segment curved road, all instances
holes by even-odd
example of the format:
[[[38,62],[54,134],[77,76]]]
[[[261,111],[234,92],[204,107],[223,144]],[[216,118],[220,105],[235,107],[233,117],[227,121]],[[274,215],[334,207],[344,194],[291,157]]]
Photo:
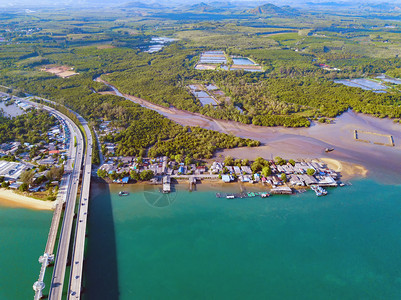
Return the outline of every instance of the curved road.
[[[45,250],[45,255],[52,255],[53,253],[63,206],[64,201],[73,209],[73,203],[76,197],[80,170],[80,165],[73,162],[82,159],[82,136],[80,133],[78,128],[71,119],[54,109],[25,99],[20,99],[21,101],[46,110],[50,113],[65,121],[66,126],[70,129],[70,139],[69,146],[65,168],[65,173],[62,178],[55,208]],[[64,265],[58,261],[67,259],[68,249],[65,254],[61,251],[59,246],[56,259],[57,266],[61,266]],[[39,282],[43,282],[48,261],[42,262],[42,266],[38,281]],[[63,232],[69,232],[69,219],[65,218],[63,221]],[[63,243],[69,245],[69,240],[67,241],[68,234],[63,234],[64,238]],[[41,291],[37,290],[35,294],[35,299],[39,299],[41,296]],[[78,142],[77,147],[74,147],[74,137],[76,137]]]
[[[68,293],[68,299],[79,299],[81,292],[83,266],[88,208],[92,163],[92,154],[93,142],[91,132],[85,119],[76,114],[84,129],[87,138],[86,143],[78,127],[72,120],[56,110],[46,106],[41,107],[63,119],[70,129],[71,134],[70,147],[72,147],[66,166],[66,172],[69,173],[66,177],[65,199],[66,205],[55,261],[52,279],[49,294],[49,299],[57,300],[62,299],[65,275],[72,234],[72,230],[80,176],[83,164],[83,172],[81,192],[77,217],[72,260]],[[53,222],[49,233],[48,246],[50,239],[54,243],[57,232],[59,222]],[[20,99],[35,106],[41,106],[40,104],[24,99]],[[47,102],[55,103],[47,99],[39,98]],[[59,203],[57,208],[62,207],[62,203]],[[74,145],[76,137],[76,147]]]

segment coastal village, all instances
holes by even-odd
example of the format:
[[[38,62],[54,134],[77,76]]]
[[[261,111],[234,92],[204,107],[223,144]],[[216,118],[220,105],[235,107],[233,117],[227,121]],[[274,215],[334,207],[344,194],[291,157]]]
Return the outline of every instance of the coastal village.
[[[35,196],[47,200],[55,200],[57,193],[60,179],[64,171],[63,166],[66,160],[66,152],[70,143],[70,134],[69,129],[64,120],[60,119],[57,115],[52,115],[55,121],[47,132],[42,133],[43,139],[31,144],[27,142],[22,143],[18,141],[9,141],[0,144],[0,183],[2,188],[7,188],[17,190],[24,192],[36,193]],[[19,101],[18,98],[10,97],[3,92],[0,96],[1,101],[7,106],[12,106],[17,107],[26,112],[34,109],[31,105]],[[32,175],[23,176],[28,173]]]
[[[322,188],[343,185],[340,181],[340,174],[329,168],[324,163],[317,161],[300,160],[296,161],[291,159],[287,161],[279,157],[269,160],[259,158],[254,161],[234,159],[230,157],[198,161],[178,155],[149,158],[130,156],[116,156],[117,144],[106,141],[106,137],[110,134],[118,133],[118,129],[114,127],[112,122],[101,119],[97,133],[101,142],[102,156],[102,163],[97,171],[97,176],[114,183],[125,184],[141,181],[147,181],[151,184],[162,185],[161,192],[167,193],[171,191],[171,185],[175,183],[188,182],[191,191],[198,182],[209,181],[226,183],[239,182],[243,190],[244,184],[260,185],[271,194],[291,194],[302,191],[309,187],[319,196],[328,193]],[[246,197],[246,193],[240,193],[237,197]],[[263,170],[263,166],[268,168]]]
[[[181,155],[169,157],[146,158],[131,156],[115,156],[117,144],[102,141],[101,146],[103,157],[103,162],[96,172],[98,176],[110,182],[122,184],[132,183],[140,180],[147,181],[151,184],[158,184],[162,186],[161,192],[167,193],[171,191],[171,184],[182,182],[188,182],[191,191],[198,182],[209,181],[226,183],[239,182],[243,188],[244,184],[260,185],[271,194],[292,194],[310,187],[319,195],[323,195],[327,192],[322,187],[335,187],[339,185],[340,174],[330,169],[323,162],[301,160],[297,161],[284,159],[277,157],[273,160],[266,160],[259,158],[252,162],[247,160],[235,160],[230,157],[200,161],[185,158]],[[117,132],[117,129],[113,127],[111,122],[102,120],[98,133],[101,141],[109,134]],[[240,193],[237,197],[246,197],[247,193]],[[268,168],[263,170],[263,166]]]
[[[118,129],[113,127],[110,121],[100,120],[97,132],[100,138],[102,153],[102,164],[97,170],[97,176],[111,182],[123,184],[145,181],[151,184],[162,185],[161,192],[168,193],[172,190],[171,185],[180,182],[188,182],[191,191],[198,182],[209,181],[227,183],[236,182],[241,183],[241,190],[245,191],[244,184],[260,185],[264,191],[263,195],[269,194],[292,194],[310,187],[319,195],[327,194],[323,187],[334,187],[338,185],[339,174],[330,169],[324,164],[317,161],[291,160],[287,161],[278,157],[274,160],[266,160],[259,158],[253,162],[246,160],[227,161],[229,157],[203,161],[196,161],[192,159],[187,159],[181,155],[170,157],[145,158],[132,156],[122,157],[115,155],[117,145],[106,141],[105,135],[118,133]],[[54,115],[55,122],[46,134],[46,138],[34,144],[12,141],[0,144],[0,179],[2,187],[34,193],[48,191],[47,200],[54,200],[63,170],[62,166],[66,159],[65,155],[70,143],[70,133],[65,121]],[[34,109],[16,98],[1,94],[2,100],[7,105],[14,105],[25,111]],[[22,179],[23,174],[30,170],[34,173],[28,184]],[[243,192],[239,194],[227,195],[225,197],[247,197],[253,194]]]
[[[278,164],[274,160],[268,161],[271,171],[270,175],[265,176],[262,172],[256,172],[248,165],[227,165],[223,162],[216,161],[212,161],[208,164],[193,163],[186,165],[185,163],[170,159],[167,156],[155,158],[121,157],[109,157],[107,161],[100,167],[98,172],[99,176],[106,178],[115,183],[120,183],[125,184],[136,181],[132,178],[140,178],[140,174],[150,172],[154,178],[150,179],[150,183],[163,185],[163,192],[170,191],[171,187],[166,186],[166,182],[175,182],[188,181],[191,189],[192,185],[203,180],[227,183],[236,182],[261,185],[272,194],[292,194],[304,188],[313,186],[326,187],[334,187],[338,186],[339,174],[329,168],[323,163],[310,161],[286,162],[282,164]]]

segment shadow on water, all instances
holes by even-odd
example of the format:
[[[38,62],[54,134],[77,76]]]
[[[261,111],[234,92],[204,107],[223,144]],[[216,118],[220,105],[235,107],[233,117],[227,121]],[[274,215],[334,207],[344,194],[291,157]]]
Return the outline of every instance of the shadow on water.
[[[92,183],[91,188],[91,197],[88,224],[87,250],[85,255],[86,259],[85,268],[85,285],[83,297],[86,300],[119,299],[118,272],[116,245],[116,241],[111,196],[108,185],[102,184]]]

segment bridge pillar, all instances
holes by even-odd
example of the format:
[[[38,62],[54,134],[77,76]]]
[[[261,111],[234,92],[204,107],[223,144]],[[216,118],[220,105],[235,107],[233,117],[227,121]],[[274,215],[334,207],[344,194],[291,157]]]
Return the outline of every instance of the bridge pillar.
[[[34,299],[37,300],[41,299],[43,295],[42,291],[45,287],[44,281],[43,283],[46,268],[54,259],[54,255],[52,254],[44,253],[43,255],[39,257],[39,261],[42,265],[38,280],[33,285],[33,289],[35,293]]]
[[[35,295],[34,299],[37,300],[37,299],[41,299],[43,295],[42,292],[42,291],[45,287],[45,285],[43,281],[36,281],[33,285],[33,290],[35,291]]]

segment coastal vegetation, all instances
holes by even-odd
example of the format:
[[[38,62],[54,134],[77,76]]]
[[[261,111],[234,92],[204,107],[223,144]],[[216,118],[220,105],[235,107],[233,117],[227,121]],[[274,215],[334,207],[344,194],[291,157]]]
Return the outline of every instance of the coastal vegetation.
[[[160,24],[158,13],[150,9],[146,21],[140,18],[130,20],[126,11],[117,11],[101,19],[97,11],[85,18],[73,12],[42,19],[17,16],[0,20],[0,24],[10,29],[0,31],[7,42],[0,50],[0,84],[14,88],[12,92],[22,95],[26,93],[51,99],[79,113],[96,128],[102,120],[110,120],[118,132],[106,136],[101,141],[119,144],[115,155],[168,156],[179,154],[197,159],[210,157],[217,149],[258,145],[257,141],[246,140],[194,127],[182,127],[153,112],[108,93],[109,86],[93,80],[99,77],[115,86],[123,93],[141,98],[159,105],[203,114],[215,118],[263,126],[308,127],[314,119],[326,123],[348,109],[380,117],[401,118],[400,87],[396,84],[386,83],[389,88],[386,93],[378,93],[335,83],[333,79],[372,77],[382,72],[394,77],[400,74],[401,62],[398,58],[401,41],[394,33],[399,25],[393,22],[385,23],[379,19],[371,21],[368,26],[362,19],[355,23],[353,14],[339,19],[328,14],[324,20],[306,12],[294,12],[274,8],[275,19],[259,18],[272,12],[272,7],[266,6],[255,10],[235,21],[227,17],[221,20],[207,19],[201,22],[195,19],[177,20],[171,15],[164,15]],[[200,54],[208,50],[224,50],[228,58],[232,55],[248,57],[263,67],[263,72],[194,70]],[[196,83],[218,85],[224,94],[216,106],[202,104],[188,91],[187,86]],[[173,37],[179,40],[166,45],[160,52],[151,53],[143,52],[152,44],[150,39],[156,35]],[[73,69],[77,74],[66,79],[40,70],[49,65]],[[94,162],[100,161],[94,148]]]
[[[47,132],[50,127],[54,125],[56,120],[54,117],[43,111],[33,110],[27,113],[17,116],[13,118],[8,118],[0,115],[0,144],[11,141],[17,141],[21,143],[25,143],[34,144],[40,142],[41,140],[48,141]]]
[[[137,104],[133,103],[115,95],[104,95],[93,93],[81,98],[76,99],[73,94],[66,93],[62,103],[81,114],[94,125],[99,124],[101,120],[111,120],[111,126],[119,129],[117,133],[107,135],[100,139],[104,142],[109,142],[118,144],[116,154],[122,156],[143,155],[147,154],[152,157],[163,155],[169,156],[179,154],[190,156],[197,159],[210,158],[216,150],[247,146],[251,147],[258,146],[260,142],[248,139],[244,139],[221,133],[196,127],[184,127],[171,121],[154,111],[144,108]],[[83,98],[87,100],[88,105],[82,105]],[[52,94],[46,94],[46,97],[53,99]],[[65,109],[62,112],[69,114]],[[62,105],[57,107],[62,110]]]

